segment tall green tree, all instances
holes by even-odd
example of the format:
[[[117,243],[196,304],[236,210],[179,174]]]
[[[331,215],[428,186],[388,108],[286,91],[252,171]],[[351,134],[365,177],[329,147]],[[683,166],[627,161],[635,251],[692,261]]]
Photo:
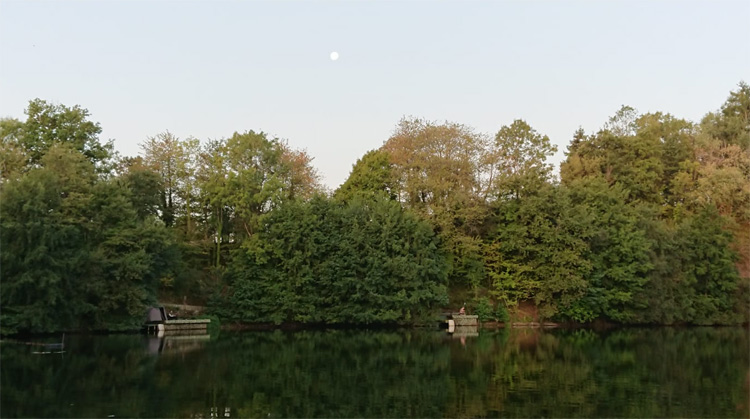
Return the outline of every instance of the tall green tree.
[[[487,197],[495,199],[517,198],[526,193],[534,193],[551,179],[552,165],[545,161],[557,151],[557,147],[552,145],[548,137],[539,133],[523,120],[518,119],[508,126],[504,126],[496,133],[494,141],[489,148],[485,160],[488,165]]]
[[[221,140],[210,140],[203,146],[199,156],[200,161],[197,171],[197,182],[200,193],[201,213],[202,226],[204,243],[209,243],[213,248],[213,266],[218,269],[221,265],[222,249],[222,243],[229,238],[229,222],[230,206],[229,201],[227,153],[226,142]]]
[[[6,179],[15,178],[23,174],[26,169],[29,158],[25,149],[21,144],[20,139],[23,134],[23,129],[24,125],[21,121],[11,118],[2,118],[0,121],[0,182],[4,182]]]
[[[496,201],[493,221],[494,231],[489,234],[485,247],[485,267],[490,282],[488,286],[492,295],[506,306],[512,307],[523,301],[533,301],[540,310],[540,315],[545,318],[552,318],[559,312],[572,306],[585,292],[592,269],[591,263],[588,258],[589,242],[595,233],[591,227],[592,217],[587,207],[574,203],[567,188],[547,185],[533,191],[526,190],[524,195],[518,199]]]
[[[107,164],[113,153],[112,141],[104,144],[99,141],[100,125],[88,119],[90,115],[89,111],[79,106],[68,107],[60,104],[53,104],[41,99],[35,99],[30,101],[25,111],[27,118],[17,138],[20,144],[28,156],[28,164],[36,165],[54,144],[65,143],[81,153],[101,170],[107,171],[111,168]]]
[[[692,214],[687,214],[676,223],[653,218],[648,223],[646,232],[652,244],[652,265],[654,269],[650,272],[648,281],[636,298],[646,303],[637,313],[634,321],[645,323],[668,324],[684,323],[697,324],[737,324],[748,320],[747,307],[749,303],[747,289],[741,289],[742,284],[736,264],[737,254],[732,248],[731,219],[720,215],[714,205],[709,205]]]
[[[32,101],[28,111],[29,121],[9,124],[16,128],[3,131],[3,144],[21,152],[27,159],[0,183],[0,237],[2,276],[2,291],[0,295],[2,332],[45,332],[76,329],[133,329],[139,326],[146,305],[154,300],[156,283],[165,275],[171,275],[180,256],[163,224],[154,217],[153,197],[158,188],[156,179],[151,172],[132,170],[138,162],[123,162],[120,166],[127,169],[116,175],[110,152],[112,147],[98,143],[99,125],[87,120],[88,112],[78,107],[52,106],[43,101]]]
[[[136,206],[144,202],[139,191],[132,188],[142,186],[127,179],[111,179],[96,183],[92,191],[90,234],[92,264],[87,286],[89,303],[95,307],[86,318],[87,328],[114,330],[118,329],[133,330],[141,326],[145,308],[155,303],[159,285],[164,281],[170,280],[180,274],[181,256],[173,235],[160,219]]]
[[[266,133],[251,131],[235,133],[228,139],[208,141],[199,154],[199,164],[196,170],[196,189],[200,195],[204,225],[203,237],[214,245],[214,267],[222,266],[222,243],[237,245],[257,233],[260,217],[270,212],[285,201],[308,198],[321,189],[317,172],[312,165],[312,160],[306,152],[292,149],[288,144],[277,138],[269,138]]]
[[[664,143],[670,135],[678,135],[683,125],[690,125],[683,121],[675,121],[671,116],[658,114],[641,116],[632,108],[623,106],[600,131],[587,137],[578,132],[574,146],[570,148],[567,159],[561,166],[561,179],[564,184],[584,177],[601,176],[610,184],[619,184],[628,194],[628,200],[649,203],[662,203],[666,186],[664,179]],[[677,139],[669,138],[670,150],[680,152],[671,158],[681,159],[687,152],[673,145]],[[669,160],[670,170],[674,170],[675,162]]]
[[[404,118],[398,124],[393,134],[381,148],[388,153],[397,180],[395,192],[399,202],[432,223],[452,257],[451,285],[476,287],[484,276],[481,258],[481,235],[487,210],[480,195],[481,185],[480,167],[487,140],[485,136],[464,125],[449,122],[439,123],[417,119]]]
[[[732,145],[736,145],[745,150],[750,149],[750,85],[743,81],[739,83],[737,90],[730,92],[730,95],[721,107],[720,111],[715,113],[709,113],[704,120],[704,128],[708,134],[718,138],[724,146]]]
[[[269,212],[283,201],[285,197],[284,171],[290,168],[282,166],[282,156],[284,151],[279,140],[275,138],[268,138],[266,134],[262,132],[257,133],[252,130],[241,134],[237,132],[227,140],[227,163],[229,170],[227,176],[228,199],[233,208],[234,220],[236,225],[235,234],[251,237],[257,230],[260,216]]]
[[[567,316],[578,321],[589,321],[599,318],[625,323],[631,321],[635,316],[635,312],[645,304],[635,297],[648,282],[648,274],[652,268],[650,256],[651,244],[642,228],[641,211],[636,207],[628,204],[628,192],[618,185],[609,185],[603,177],[588,179],[582,179],[570,184],[571,201],[590,216],[588,223],[590,230],[585,257],[591,265],[591,271],[586,277],[588,283],[583,296],[562,312]]]
[[[85,228],[94,172],[93,165],[80,154],[66,145],[55,145],[42,159],[43,167],[34,168],[21,178],[3,184],[0,205],[0,235],[2,251],[2,325],[4,333],[20,331],[46,332],[77,327],[80,317],[95,308],[87,302],[81,282],[89,280],[88,269],[92,260],[87,236],[89,231]]]
[[[231,294],[225,306],[231,309],[224,314],[246,321],[334,323],[410,323],[430,312],[435,307],[446,302],[445,284],[446,263],[430,225],[388,198],[364,199],[356,197],[344,203],[324,197],[317,197],[308,202],[288,202],[262,218],[262,224],[257,235],[245,243],[233,260],[229,271]]]
[[[154,300],[156,283],[163,274],[172,269],[179,256],[174,250],[173,241],[159,221],[133,204],[144,202],[135,197],[128,185],[117,178],[101,179],[92,164],[84,155],[65,143],[52,145],[40,161],[40,167],[33,168],[21,178],[4,184],[2,189],[3,197],[0,207],[3,278],[2,287],[2,322],[4,331],[48,332],[60,330],[137,328],[140,324],[145,307]]]
[[[168,131],[165,131],[147,139],[141,146],[144,162],[149,167],[161,176],[162,186],[161,218],[168,227],[174,225],[178,202],[178,191],[180,187],[181,169],[186,166],[191,157],[184,154],[180,139]]]
[[[737,254],[730,246],[733,239],[732,235],[727,229],[727,220],[719,214],[715,207],[707,206],[694,216],[680,224],[677,236],[679,248],[677,259],[681,261],[685,280],[694,294],[692,301],[692,313],[686,317],[689,321],[699,324],[735,323],[747,319],[747,315],[742,315],[747,308],[747,295],[738,308],[734,305],[736,298],[744,298],[736,294],[738,288],[739,276],[736,265]]]
[[[335,191],[334,196],[340,199],[348,199],[358,194],[375,195],[380,193],[385,194],[393,199],[396,199],[397,186],[397,178],[388,152],[382,149],[377,149],[368,151],[354,164],[347,180]]]

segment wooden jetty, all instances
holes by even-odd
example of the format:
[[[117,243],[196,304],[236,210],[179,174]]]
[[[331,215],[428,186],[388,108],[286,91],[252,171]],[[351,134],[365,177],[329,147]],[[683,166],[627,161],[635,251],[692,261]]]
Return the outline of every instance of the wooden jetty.
[[[159,323],[151,323],[146,325],[147,332],[152,333],[187,334],[206,334],[210,319],[182,319],[178,320],[165,320]]]
[[[147,333],[153,333],[159,335],[171,334],[192,335],[202,335],[207,334],[208,326],[210,323],[210,319],[178,319],[170,318],[163,307],[153,307],[148,310],[146,322],[144,326]]]
[[[472,326],[477,327],[479,324],[477,315],[469,315],[453,314],[449,320],[453,320],[455,326]]]
[[[448,326],[448,333],[454,333],[458,330],[468,331],[470,328],[473,332],[477,331],[479,325],[478,316],[476,315],[466,315],[454,313],[450,315],[446,321]]]

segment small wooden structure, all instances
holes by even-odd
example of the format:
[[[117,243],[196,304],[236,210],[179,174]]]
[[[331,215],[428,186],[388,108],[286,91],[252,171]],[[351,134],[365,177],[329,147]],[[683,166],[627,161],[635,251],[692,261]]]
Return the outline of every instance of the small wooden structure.
[[[462,330],[473,329],[473,331],[477,331],[479,323],[477,315],[466,315],[464,314],[452,313],[447,320],[448,329],[448,333],[454,333],[457,329]]]
[[[163,307],[153,307],[148,309],[145,327],[147,333],[153,333],[158,335],[171,334],[176,334],[199,335],[207,334],[208,325],[210,324],[210,319],[170,319]]]
[[[452,321],[453,320],[456,326],[469,326],[478,327],[479,324],[477,315],[466,315],[454,314],[450,316]]]
[[[158,333],[160,332],[174,334],[206,334],[208,325],[210,323],[210,319],[184,319],[182,320],[166,320],[160,323],[146,325],[147,331],[150,333]]]

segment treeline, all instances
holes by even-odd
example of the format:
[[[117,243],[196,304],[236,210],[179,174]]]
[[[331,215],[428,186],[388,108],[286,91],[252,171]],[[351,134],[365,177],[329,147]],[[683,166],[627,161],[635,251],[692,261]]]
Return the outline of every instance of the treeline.
[[[624,106],[597,132],[576,131],[557,177],[547,159],[557,151],[548,138],[520,119],[489,136],[462,124],[403,118],[387,142],[358,159],[345,183],[332,193],[325,191],[308,154],[262,132],[246,131],[221,140],[180,139],[165,131],[143,141],[141,157],[121,157],[98,139],[101,129],[84,108],[54,105],[38,99],[29,103],[26,120],[0,119],[1,158],[0,245],[2,249],[2,333],[75,329],[122,329],[138,327],[145,307],[160,298],[206,303],[213,312],[230,321],[329,323],[412,323],[428,317],[438,309],[467,304],[484,319],[504,318],[521,304],[536,306],[542,318],[583,322],[730,324],[747,322],[750,297],[750,87],[742,82],[719,109],[695,123],[661,113],[640,114]]]

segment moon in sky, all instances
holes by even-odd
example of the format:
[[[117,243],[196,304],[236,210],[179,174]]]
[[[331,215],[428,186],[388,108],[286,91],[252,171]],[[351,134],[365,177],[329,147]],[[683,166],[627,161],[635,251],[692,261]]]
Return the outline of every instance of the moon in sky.
[[[330,58],[333,62],[334,61],[338,60],[339,56],[338,52],[335,51],[330,53]]]

